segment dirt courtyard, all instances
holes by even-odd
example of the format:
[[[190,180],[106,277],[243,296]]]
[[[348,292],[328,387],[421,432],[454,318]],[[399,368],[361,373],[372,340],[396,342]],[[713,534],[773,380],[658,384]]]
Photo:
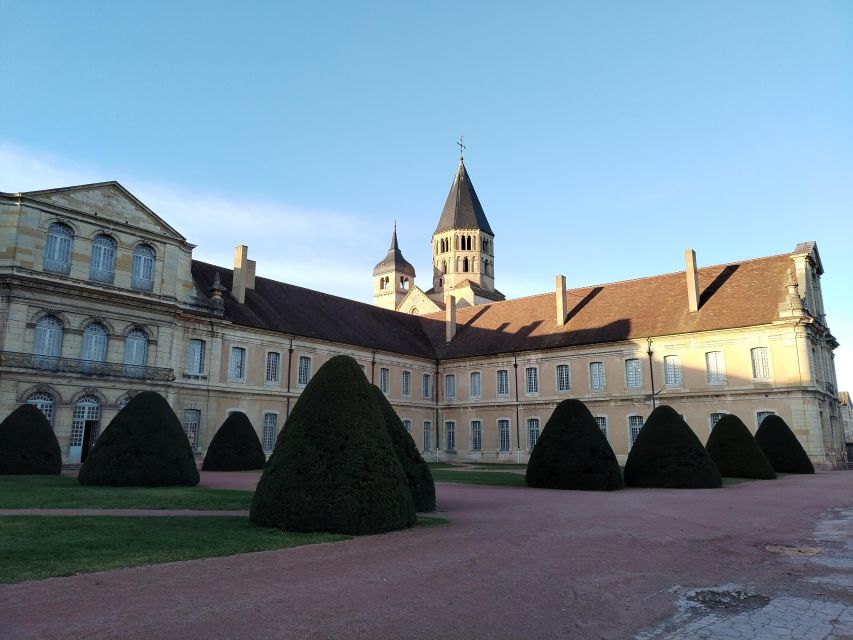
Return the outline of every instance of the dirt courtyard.
[[[629,489],[608,494],[501,487],[438,484],[438,516],[451,520],[448,526],[426,527],[323,545],[152,566],[0,586],[0,638],[240,639],[245,638],[344,639],[425,638],[584,638],[750,638],[853,638],[853,473],[843,471],[743,483],[716,490],[661,490]],[[249,487],[257,479],[252,474],[206,475],[204,485]]]

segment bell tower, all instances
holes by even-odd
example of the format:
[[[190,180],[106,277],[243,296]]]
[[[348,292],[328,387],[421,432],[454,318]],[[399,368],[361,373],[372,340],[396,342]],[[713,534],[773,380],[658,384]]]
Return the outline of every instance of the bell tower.
[[[396,227],[395,223],[390,246],[387,254],[375,267],[373,273],[374,286],[373,291],[374,304],[380,307],[393,310],[397,310],[403,299],[414,286],[415,276],[415,269],[403,256],[398,246]]]

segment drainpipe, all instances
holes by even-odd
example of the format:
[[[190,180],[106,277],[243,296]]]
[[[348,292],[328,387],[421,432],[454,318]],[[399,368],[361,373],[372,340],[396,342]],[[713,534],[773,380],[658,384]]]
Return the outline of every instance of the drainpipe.
[[[371,375],[370,380],[371,384],[375,384],[374,380],[375,376],[375,368],[376,360],[375,358],[376,354],[376,350],[372,351],[371,371]]]
[[[286,416],[285,420],[289,417],[290,407],[291,397],[290,399],[291,385],[291,381],[292,361],[294,349],[293,348],[293,337],[291,337],[288,352],[287,386],[286,409]]]
[[[514,354],[514,372],[515,386],[516,420],[516,431],[517,453],[517,463],[520,463],[521,450],[520,447],[520,428],[519,424],[520,418],[520,409],[518,383],[518,371],[517,354]]]
[[[654,381],[653,362],[652,339],[647,336],[648,350],[647,352],[649,360],[649,365],[651,384],[651,392],[652,410],[656,409],[655,388]]]
[[[439,360],[436,358],[435,365],[435,376],[433,392],[435,407],[435,431],[434,460],[438,461],[439,456],[438,456],[440,440],[440,425],[441,413],[439,405]]]

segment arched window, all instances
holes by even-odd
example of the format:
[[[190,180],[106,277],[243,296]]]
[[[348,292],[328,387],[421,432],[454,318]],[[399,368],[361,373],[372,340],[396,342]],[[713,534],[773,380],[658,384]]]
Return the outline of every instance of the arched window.
[[[444,260],[442,262],[441,270],[443,274],[446,274],[447,272],[447,262],[448,261]]]
[[[115,241],[109,236],[102,234],[95,236],[92,242],[92,249],[90,263],[90,279],[97,282],[112,283],[114,276],[114,270],[116,247]]]
[[[124,367],[125,375],[132,377],[144,377],[144,370],[146,363],[148,338],[146,333],[139,329],[133,329],[127,333],[125,340],[124,363]]]
[[[58,359],[61,353],[61,349],[63,333],[63,325],[55,316],[44,316],[36,323],[33,348],[34,358],[34,366],[41,368],[51,368],[58,365]]]
[[[469,262],[468,257],[463,258],[462,267],[462,271],[466,273],[469,271]]]
[[[100,431],[100,421],[101,409],[100,400],[92,395],[86,395],[76,400],[70,440],[69,460],[76,462],[85,462],[88,453],[96,441]]]
[[[154,283],[154,263],[155,253],[153,248],[147,245],[141,244],[134,249],[132,263],[131,287],[144,290],[152,290]]]
[[[88,324],[84,331],[83,335],[81,359],[87,361],[102,362],[106,360],[108,332],[105,326],[97,322]]]
[[[43,269],[48,272],[67,274],[70,270],[73,237],[74,237],[73,231],[69,226],[59,223],[52,223],[48,229],[43,264]]]
[[[419,315],[418,307],[414,306],[410,309],[410,314],[413,315]]]
[[[27,397],[26,402],[38,408],[44,415],[48,422],[52,425],[55,403],[55,399],[50,393],[38,391],[31,394]]]

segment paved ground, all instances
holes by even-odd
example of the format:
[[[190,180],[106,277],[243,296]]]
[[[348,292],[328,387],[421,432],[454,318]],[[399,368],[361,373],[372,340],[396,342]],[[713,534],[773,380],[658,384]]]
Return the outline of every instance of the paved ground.
[[[628,490],[607,494],[461,485],[438,485],[439,515],[452,520],[450,526],[423,528],[330,544],[0,586],[0,638],[222,638],[430,638],[667,638],[689,640],[696,638],[853,638],[853,473],[837,472],[734,485],[718,491]],[[206,484],[252,483],[252,475],[234,474],[228,480],[207,476]]]

